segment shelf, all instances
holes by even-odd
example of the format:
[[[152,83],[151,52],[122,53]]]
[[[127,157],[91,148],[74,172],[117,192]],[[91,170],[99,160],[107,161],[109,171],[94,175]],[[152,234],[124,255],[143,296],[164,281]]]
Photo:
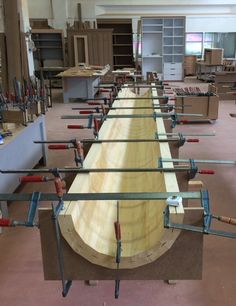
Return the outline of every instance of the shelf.
[[[161,58],[164,56],[158,55],[145,55],[147,56],[143,56],[143,58]]]
[[[156,71],[159,73],[163,73],[163,64],[168,63],[174,62],[182,64],[184,55],[184,49],[185,43],[184,39],[185,25],[185,18],[177,16],[163,17],[158,16],[158,18],[152,17],[148,25],[148,19],[143,18],[142,29],[142,37],[143,41],[142,48],[142,72],[144,76],[149,71]],[[178,76],[174,76],[172,80],[178,80]],[[181,74],[182,72],[182,66],[181,68]]]
[[[116,56],[123,57],[130,57],[134,55],[132,54],[113,54],[113,56],[115,56],[118,57]]]
[[[164,25],[162,24],[145,24],[141,25],[144,27],[151,26],[159,26],[159,27]]]
[[[118,68],[123,67],[134,67],[133,60],[133,40],[132,23],[132,19],[98,19],[97,22],[98,28],[109,28],[114,30],[112,34],[113,38],[112,42],[113,52],[113,65]]]
[[[36,46],[37,49],[62,49],[62,46]]]
[[[133,65],[127,64],[115,64],[114,67],[125,67],[123,66],[128,67],[133,67]]]
[[[131,44],[113,44],[113,46],[134,46]]]
[[[169,28],[175,29],[173,28],[177,29],[175,28],[181,29],[182,27],[182,29],[185,27],[181,26],[163,26],[163,28],[166,28],[164,29]]]
[[[37,39],[33,38],[31,39],[35,42],[45,42],[43,41],[47,42],[49,41],[52,42],[61,42],[61,40],[59,39]]]
[[[134,34],[130,33],[114,33],[111,35],[116,36],[122,36],[126,35],[131,36]]]
[[[182,56],[185,54],[181,53],[182,54],[178,53],[166,53],[162,55],[164,56],[168,55],[166,56],[173,56],[171,55],[176,56]]]
[[[141,33],[146,34],[153,34],[158,33],[156,34],[161,34],[164,32],[160,31],[144,31]]]

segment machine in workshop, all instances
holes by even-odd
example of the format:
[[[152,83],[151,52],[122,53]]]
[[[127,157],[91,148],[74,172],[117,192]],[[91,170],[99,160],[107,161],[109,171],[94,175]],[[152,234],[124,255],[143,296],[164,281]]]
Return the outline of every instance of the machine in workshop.
[[[64,120],[75,119],[79,123],[68,127],[76,129],[90,128],[94,130],[94,139],[48,141],[50,150],[73,149],[75,153],[75,168],[19,170],[1,169],[0,173],[12,173],[35,174],[30,176],[23,176],[21,180],[28,183],[37,182],[47,183],[50,179],[54,181],[55,191],[51,193],[15,194],[0,194],[0,200],[30,201],[30,207],[27,221],[20,221],[5,219],[0,220],[1,226],[39,226],[45,279],[62,281],[62,294],[66,297],[73,280],[115,280],[115,298],[119,297],[121,280],[180,279],[201,279],[202,267],[203,234],[212,234],[230,238],[236,238],[236,233],[219,231],[212,228],[211,223],[212,219],[236,225],[236,220],[229,218],[216,216],[211,213],[208,190],[191,192],[186,189],[187,182],[200,174],[215,174],[211,169],[198,169],[199,160],[178,160],[178,154],[171,155],[170,143],[178,141],[178,147],[184,144],[191,136],[166,131],[164,121],[170,117],[173,129],[181,116],[174,108],[169,112],[162,112],[163,108],[154,85],[145,96],[137,96],[127,88],[123,88],[107,109],[99,105],[87,105],[87,110],[78,109],[81,113],[77,115],[62,115]],[[66,193],[63,177],[65,173],[76,173],[74,181]],[[52,208],[39,208],[41,201],[53,201]],[[200,203],[196,206],[186,206],[186,201],[195,199]],[[235,166],[235,161],[207,161],[211,163],[231,164]],[[88,153],[84,154],[83,147],[87,144],[91,145]],[[81,124],[79,119],[87,119],[87,124]],[[191,138],[189,142],[197,143],[199,139]],[[39,221],[35,220],[36,210],[39,214]],[[200,114],[188,114],[193,117]],[[52,265],[52,260],[57,263]]]

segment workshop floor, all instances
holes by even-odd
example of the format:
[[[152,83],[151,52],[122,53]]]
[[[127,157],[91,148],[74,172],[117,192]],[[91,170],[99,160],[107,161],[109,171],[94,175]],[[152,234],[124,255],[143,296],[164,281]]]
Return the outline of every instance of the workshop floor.
[[[6,229],[0,237],[0,306],[108,306],[120,305],[125,306],[164,306],[168,305],[183,306],[234,306],[236,298],[236,267],[235,263],[236,253],[236,240],[227,239],[211,236],[205,236],[204,241],[203,274],[203,281],[179,281],[174,285],[169,285],[161,281],[121,281],[121,291],[119,300],[114,300],[114,281],[101,281],[94,287],[86,285],[82,282],[75,281],[67,298],[61,298],[61,282],[44,281],[41,255],[39,231],[35,229],[19,228]],[[221,101],[220,105],[219,118],[214,124],[200,124],[179,126],[176,130],[198,133],[217,132],[215,137],[202,137],[199,144],[186,144],[181,150],[181,157],[204,159],[236,159],[236,143],[235,138],[236,118],[229,117],[229,113],[236,112],[236,106],[234,101]],[[222,214],[236,217],[236,190],[235,186],[236,174],[235,167],[226,165],[211,165],[203,168],[210,168],[216,171],[216,175],[200,176],[196,178],[202,180],[210,193],[212,209],[215,214]],[[58,93],[55,97],[57,100],[46,116],[48,139],[69,139],[75,137],[75,131],[65,129],[69,121],[60,120],[61,114],[72,114],[71,105],[60,103],[61,97]],[[54,152],[50,151],[48,167],[54,166],[73,165],[73,152],[64,151],[60,152]],[[17,219],[24,218],[27,207],[26,203],[11,203],[9,208],[11,217]],[[51,182],[43,185],[38,184],[23,186],[19,192],[45,191],[49,191],[53,188]],[[77,132],[79,137],[88,136],[88,131]],[[219,228],[235,230],[232,226],[224,225]],[[197,85],[205,87],[206,83]]]

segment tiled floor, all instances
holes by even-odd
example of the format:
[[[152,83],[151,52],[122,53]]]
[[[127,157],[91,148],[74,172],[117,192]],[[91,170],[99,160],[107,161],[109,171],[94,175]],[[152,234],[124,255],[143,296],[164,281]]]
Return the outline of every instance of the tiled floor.
[[[5,230],[4,234],[0,235],[0,306],[9,306],[105,306],[121,305],[126,306],[164,306],[168,305],[183,306],[234,306],[236,298],[236,267],[235,263],[236,253],[236,240],[226,239],[213,236],[205,236],[204,242],[203,275],[203,281],[178,281],[176,285],[168,285],[161,281],[121,281],[121,293],[119,301],[113,298],[114,288],[114,281],[99,282],[96,287],[90,287],[81,282],[75,281],[67,298],[63,299],[61,295],[61,283],[44,281],[41,254],[39,233],[37,229],[15,228]],[[220,103],[219,119],[213,124],[190,125],[180,126],[176,130],[205,133],[216,131],[217,136],[208,138],[201,138],[200,144],[186,144],[181,150],[181,157],[205,159],[236,159],[236,143],[235,139],[236,119],[230,118],[229,113],[236,112],[236,106],[233,101],[225,101]],[[197,178],[202,180],[209,191],[212,205],[212,209],[215,214],[223,214],[236,217],[236,190],[235,186],[236,174],[236,168],[232,166],[213,165],[208,167],[216,171],[215,176],[202,176]],[[71,106],[56,102],[53,107],[46,115],[48,139],[73,138],[75,132],[65,128],[67,123],[59,119],[61,114],[67,114],[72,113]],[[73,164],[73,152],[50,152],[49,166],[59,166]],[[10,213],[13,218],[23,218],[27,210],[27,203],[11,203],[10,208]],[[43,185],[26,186],[20,191],[31,191],[41,188],[45,191],[51,189],[51,185]],[[236,230],[233,226],[222,225],[221,229]],[[88,131],[81,131],[80,137],[84,137]]]

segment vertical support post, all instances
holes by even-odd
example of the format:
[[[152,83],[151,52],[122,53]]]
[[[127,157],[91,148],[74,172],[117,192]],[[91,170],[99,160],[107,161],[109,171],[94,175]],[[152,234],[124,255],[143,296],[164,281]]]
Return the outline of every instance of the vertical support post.
[[[21,81],[22,79],[21,53],[20,25],[19,21],[18,6],[18,0],[3,0],[4,12],[5,33],[6,37],[7,60],[8,74],[8,85],[10,90],[13,90],[13,80],[16,76],[16,79]]]

